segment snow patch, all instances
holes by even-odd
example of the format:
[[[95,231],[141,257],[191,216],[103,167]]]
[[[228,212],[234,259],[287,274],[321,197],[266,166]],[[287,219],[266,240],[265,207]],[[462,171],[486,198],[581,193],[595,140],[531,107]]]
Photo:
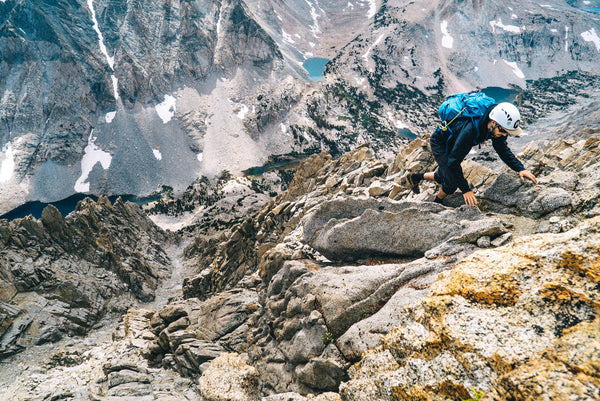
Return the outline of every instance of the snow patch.
[[[567,26],[565,26],[565,52],[568,52],[568,37],[569,27]]]
[[[503,24],[501,19],[500,18],[496,21],[491,21],[489,22],[492,28],[492,33],[496,33],[496,28],[499,28],[504,30],[505,31],[517,34],[521,34],[524,29],[513,25],[505,25]]]
[[[310,10],[310,14],[312,18],[313,22],[313,24],[311,27],[311,31],[315,37],[319,37],[318,36],[321,32],[318,21],[319,15],[316,8],[311,3],[309,0],[306,0],[306,2],[309,6]],[[316,5],[319,6],[318,1],[315,1]]]
[[[162,103],[155,105],[155,109],[157,113],[162,120],[165,125],[167,123],[171,120],[175,113],[175,108],[176,100],[173,96],[169,95],[165,95],[164,99],[165,99]]]
[[[292,37],[291,35],[290,35],[282,29],[282,31],[283,41],[290,44],[295,44],[295,42]]]
[[[77,192],[89,192],[90,184],[91,183],[87,182],[89,174],[97,163],[100,163],[103,169],[107,170],[110,166],[113,157],[107,152],[103,151],[94,143],[96,139],[93,135],[93,128],[88,139],[88,144],[84,150],[85,153],[81,161],[81,168],[82,174],[76,182],[73,189]]]
[[[512,68],[513,72],[518,78],[522,79],[526,78],[525,77],[524,73],[520,70],[516,62],[509,62],[505,60],[503,60],[508,66]]]
[[[444,36],[443,35],[442,42],[442,46],[446,48],[451,49],[453,48],[453,37],[449,35],[448,28],[448,22],[445,20],[443,20],[440,25],[441,31]]]
[[[392,112],[388,112],[388,116],[389,120],[393,122],[396,126],[396,128],[400,129],[404,129],[409,128],[404,122],[395,119],[393,114]]]
[[[219,11],[219,15],[216,27],[217,33],[217,35],[219,35],[221,31],[222,15],[222,7]]]
[[[100,49],[103,54],[106,58],[110,68],[114,71],[114,57],[109,57],[107,49],[104,43],[104,39],[102,34],[100,30],[93,4],[93,0],[87,0],[87,4],[91,14],[93,25],[93,27],[97,34],[99,39],[99,43]]]
[[[366,62],[373,48],[375,48],[381,41],[385,35],[383,32],[376,40],[368,49],[363,56],[362,56],[365,61]]]
[[[113,91],[115,99],[118,100],[119,96],[118,91],[118,80],[115,76],[114,73],[111,77],[113,86]]]
[[[223,193],[228,194],[243,194],[249,192],[249,187],[251,186],[251,182],[247,178],[243,177],[237,177],[237,178],[227,181],[222,188]]]
[[[540,7],[545,8],[551,10],[557,11],[559,10],[551,5],[547,4],[540,4]]]
[[[154,155],[157,160],[162,160],[162,155],[159,149],[152,149]]]
[[[204,161],[203,160],[203,153],[201,152],[197,154],[197,160],[200,162]]]
[[[589,29],[591,30],[581,33],[582,38],[587,42],[593,42],[598,52],[600,52],[600,39],[594,28]]]
[[[100,30],[93,4],[93,0],[87,0],[87,4],[90,11],[93,25],[93,28],[96,32],[98,37],[99,45],[101,52],[106,59],[108,64],[112,71],[114,71],[115,58],[113,54],[113,57],[109,56],[107,49],[105,45],[103,36]],[[118,89],[118,81],[115,75],[111,75],[114,96],[115,100],[119,100]]]
[[[4,153],[4,158],[0,165],[0,182],[8,182],[12,178],[15,168],[14,153],[11,142],[8,142],[2,149],[2,153]]]
[[[106,113],[105,117],[106,123],[110,124],[113,120],[115,117],[117,112],[115,111],[110,112]]]
[[[281,123],[280,122],[280,126],[281,132],[285,134],[287,130],[287,126],[286,128],[285,124]]]
[[[370,19],[374,17],[376,13],[377,9],[377,4],[376,0],[369,0],[369,9],[367,14],[367,18]]]
[[[249,109],[245,104],[242,104],[240,111],[237,114],[237,116],[238,118],[243,120],[246,114],[248,113]]]

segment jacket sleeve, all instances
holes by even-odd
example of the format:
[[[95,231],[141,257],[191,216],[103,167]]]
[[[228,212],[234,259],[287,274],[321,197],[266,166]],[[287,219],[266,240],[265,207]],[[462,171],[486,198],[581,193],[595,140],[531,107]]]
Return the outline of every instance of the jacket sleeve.
[[[471,150],[476,133],[476,129],[470,121],[469,123],[464,124],[456,136],[456,139],[452,147],[448,152],[448,167],[458,187],[462,193],[468,192],[471,190],[467,181],[464,177],[461,164],[464,159]]]
[[[506,137],[502,138],[495,138],[491,141],[495,150],[503,162],[513,170],[519,172],[525,169],[523,165],[516,157],[513,153],[508,146],[507,142]]]

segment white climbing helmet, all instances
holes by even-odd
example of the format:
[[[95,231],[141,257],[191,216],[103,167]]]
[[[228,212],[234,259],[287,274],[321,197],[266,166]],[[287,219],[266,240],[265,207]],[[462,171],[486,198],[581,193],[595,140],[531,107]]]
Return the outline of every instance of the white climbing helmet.
[[[504,102],[495,106],[491,111],[489,115],[490,120],[494,120],[506,131],[511,135],[516,136],[521,134],[522,130],[520,127],[520,113],[516,106],[515,107],[512,103]]]

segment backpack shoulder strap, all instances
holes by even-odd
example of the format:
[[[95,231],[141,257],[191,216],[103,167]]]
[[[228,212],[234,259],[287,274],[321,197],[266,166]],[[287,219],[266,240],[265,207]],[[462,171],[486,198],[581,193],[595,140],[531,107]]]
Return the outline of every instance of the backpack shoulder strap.
[[[451,125],[463,112],[466,108],[467,107],[463,107],[459,113],[450,121],[449,122],[445,121],[442,121],[439,125],[438,123],[438,128],[441,129],[442,132],[447,132],[445,131],[449,130],[449,125]]]

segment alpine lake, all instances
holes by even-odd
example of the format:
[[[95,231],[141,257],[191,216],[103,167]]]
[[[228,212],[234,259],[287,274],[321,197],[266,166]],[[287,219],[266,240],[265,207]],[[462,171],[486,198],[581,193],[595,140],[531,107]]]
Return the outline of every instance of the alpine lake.
[[[309,78],[313,81],[320,81],[324,79],[323,75],[325,71],[326,64],[331,60],[324,58],[315,57],[307,59],[303,64],[303,66],[309,74]]]

